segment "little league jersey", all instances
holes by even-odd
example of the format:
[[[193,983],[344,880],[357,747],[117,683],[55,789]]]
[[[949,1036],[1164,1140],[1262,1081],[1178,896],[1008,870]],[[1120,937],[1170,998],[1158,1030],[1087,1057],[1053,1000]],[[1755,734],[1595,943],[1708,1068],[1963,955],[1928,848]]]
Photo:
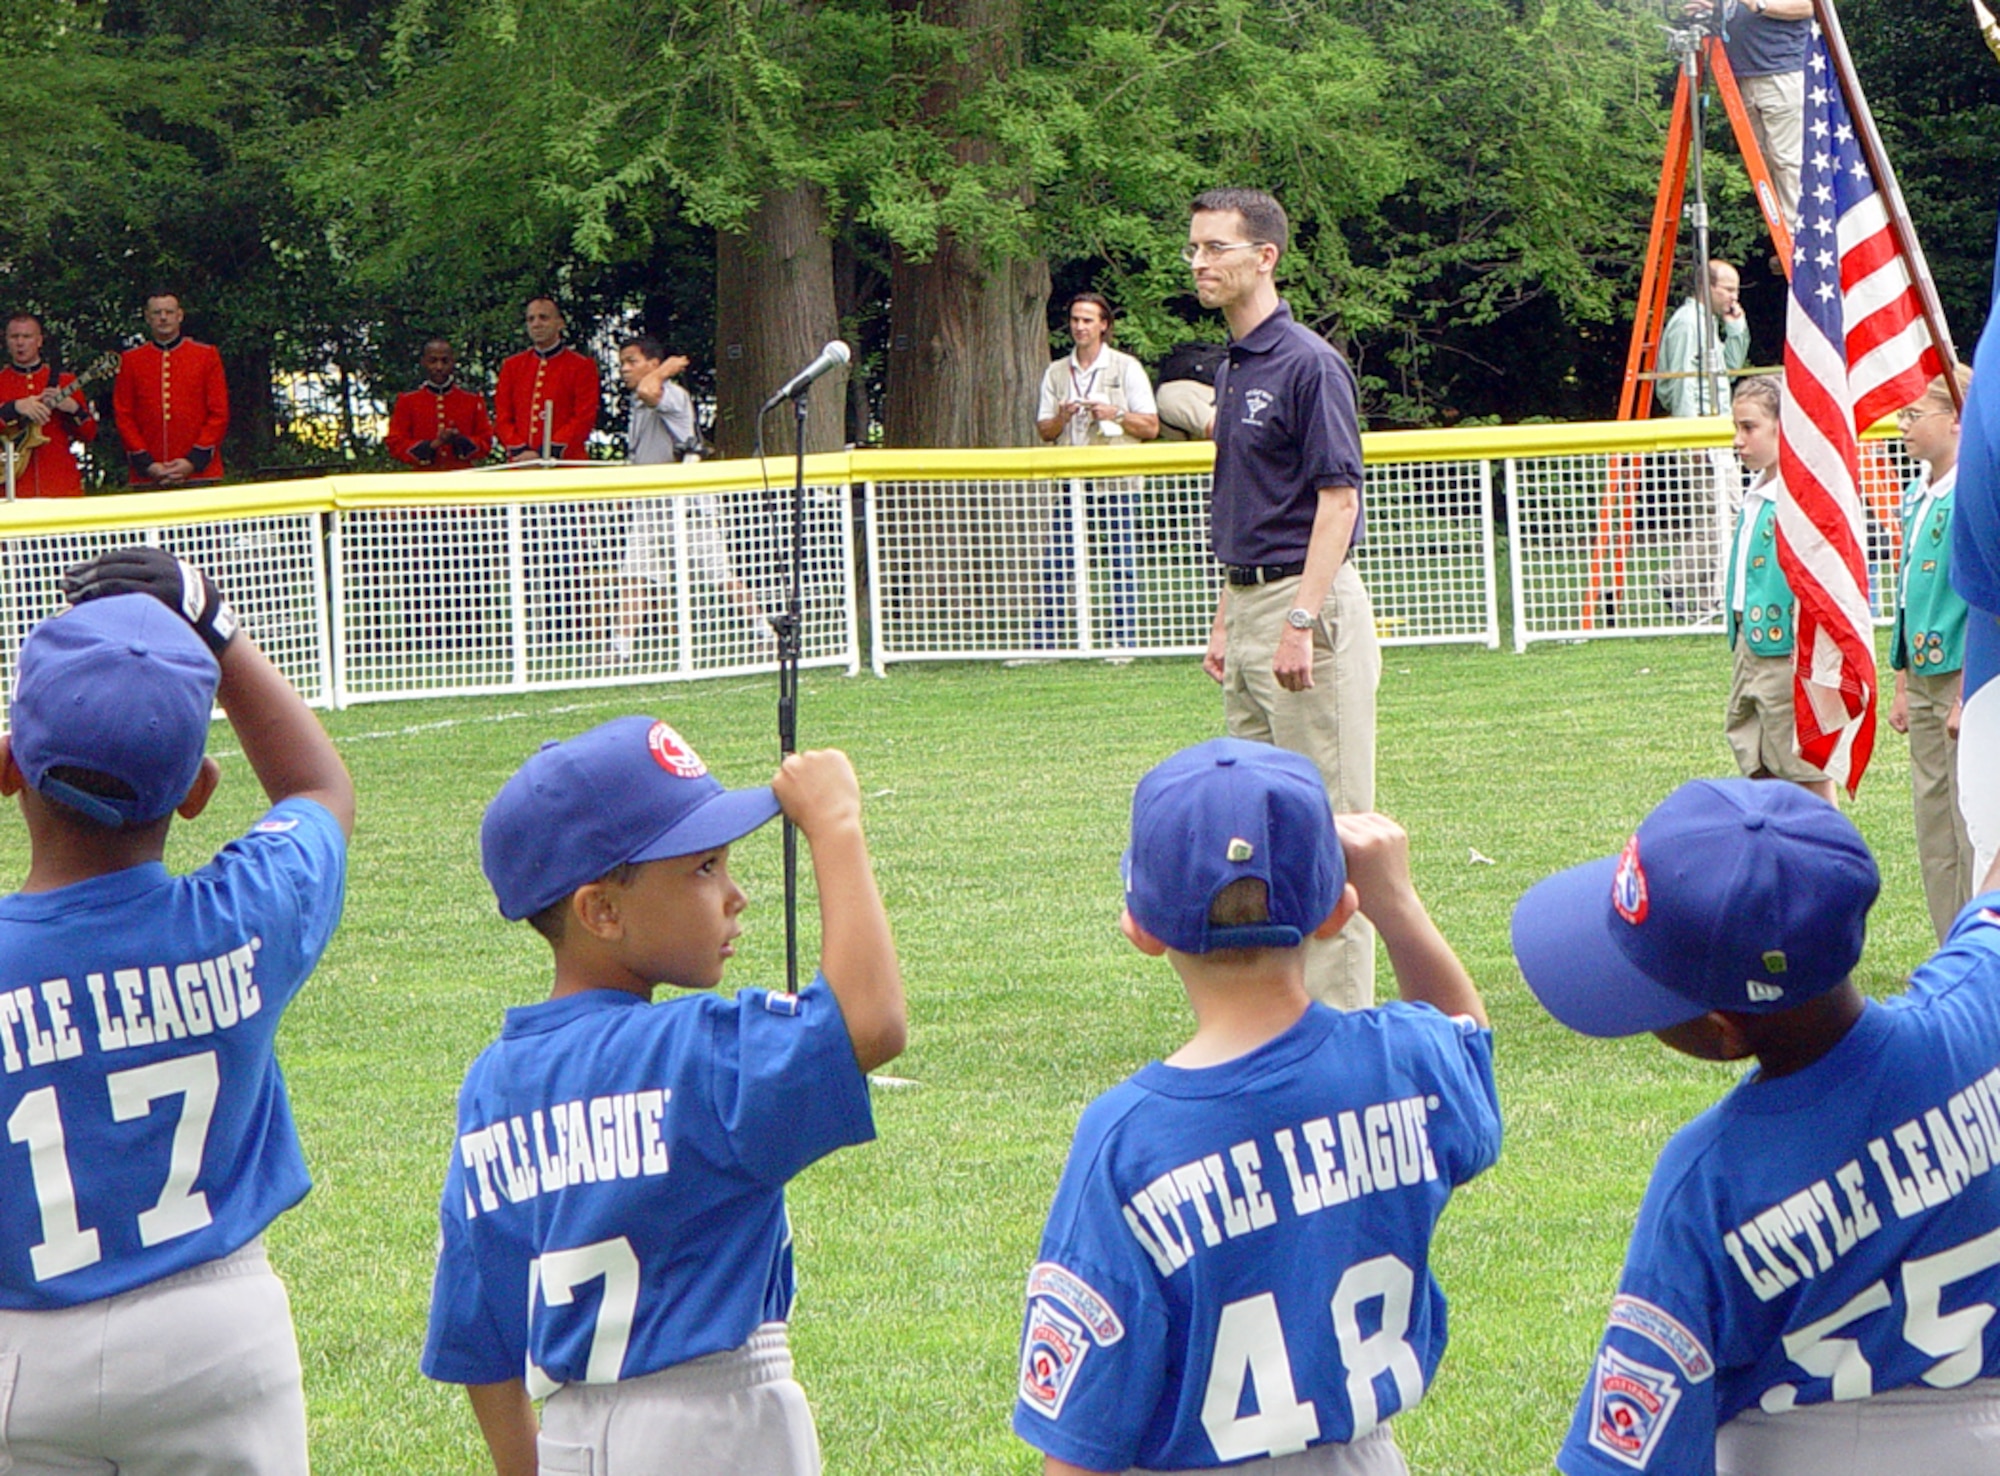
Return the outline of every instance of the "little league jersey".
[[[1501,1132],[1488,1032],[1425,1007],[1399,1004],[1344,1015],[1315,1003],[1292,1029],[1241,1059],[1198,1070],[1153,1063],[1091,1104],[1082,1116],[1029,1281],[1014,1431],[1036,1449],[1092,1470],[1205,1468],[1358,1439],[1421,1397],[1446,1346],[1445,1300],[1427,1265],[1432,1233],[1451,1191],[1496,1160]]]
[[[333,815],[312,800],[281,802],[200,870],[178,879],[154,862],[50,891],[0,897],[0,1111],[7,1192],[0,1196],[0,1307],[51,1310],[129,1291],[242,1248],[310,1188],[273,1046],[281,1015],[325,949],[342,910],[346,842]]]
[[[1661,1156],[1642,1204],[1605,1336],[1557,1464],[1567,1473],[1714,1473],[1718,1429],[1749,1409],[1772,1413],[1907,1388],[1956,1389],[2000,1371],[2000,963],[2000,892],[1962,911],[1945,945],[1915,973],[1904,996],[1868,1007],[1841,1043],[1812,1066],[1769,1082],[1750,1077],[1674,1137]]]
[[[819,979],[798,996],[747,989],[730,1000],[702,993],[655,1006],[621,990],[594,990],[508,1011],[501,1038],[475,1061],[460,1093],[457,1140],[443,1190],[441,1241],[423,1369],[434,1380],[481,1385],[525,1376],[537,1398],[571,1381],[610,1384],[743,1345],[760,1324],[786,1319],[795,1285],[783,1185],[812,1161],[874,1136],[867,1086],[832,991]]]

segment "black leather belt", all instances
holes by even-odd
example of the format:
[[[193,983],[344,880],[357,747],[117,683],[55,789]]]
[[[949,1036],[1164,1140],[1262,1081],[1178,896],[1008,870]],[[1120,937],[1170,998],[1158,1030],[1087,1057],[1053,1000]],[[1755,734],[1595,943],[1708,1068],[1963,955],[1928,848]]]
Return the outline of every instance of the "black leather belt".
[[[1304,562],[1297,563],[1245,566],[1225,565],[1225,575],[1228,584],[1239,587],[1262,585],[1302,575],[1306,567]]]

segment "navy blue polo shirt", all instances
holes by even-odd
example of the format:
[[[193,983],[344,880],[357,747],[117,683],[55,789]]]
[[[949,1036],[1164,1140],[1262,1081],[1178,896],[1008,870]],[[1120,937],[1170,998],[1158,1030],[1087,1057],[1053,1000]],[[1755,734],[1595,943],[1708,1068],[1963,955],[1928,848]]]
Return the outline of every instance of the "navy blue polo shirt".
[[[1739,79],[1801,71],[1805,64],[1812,22],[1810,18],[1779,19],[1752,10],[1746,5],[1738,5],[1727,14],[1725,48],[1732,72]]]
[[[1211,545],[1222,564],[1247,566],[1303,562],[1306,557],[1321,487],[1363,485],[1355,377],[1343,354],[1294,320],[1287,303],[1282,303],[1242,340],[1233,341],[1216,380],[1215,463],[1211,501]],[[1351,543],[1362,541],[1363,516],[1358,512]]]

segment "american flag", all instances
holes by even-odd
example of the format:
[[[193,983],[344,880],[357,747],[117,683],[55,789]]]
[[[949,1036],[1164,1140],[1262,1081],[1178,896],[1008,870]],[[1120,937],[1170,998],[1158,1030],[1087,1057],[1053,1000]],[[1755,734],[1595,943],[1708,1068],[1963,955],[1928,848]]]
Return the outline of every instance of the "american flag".
[[[1779,562],[1798,601],[1794,663],[1795,720],[1799,753],[1853,793],[1866,769],[1874,744],[1877,682],[1865,542],[1865,515],[1859,493],[1859,432],[1916,399],[1944,365],[1924,323],[1913,279],[1890,228],[1887,197],[1868,169],[1819,24],[1814,23],[1805,79],[1805,146],[1785,346],[1785,388],[1780,419]]]

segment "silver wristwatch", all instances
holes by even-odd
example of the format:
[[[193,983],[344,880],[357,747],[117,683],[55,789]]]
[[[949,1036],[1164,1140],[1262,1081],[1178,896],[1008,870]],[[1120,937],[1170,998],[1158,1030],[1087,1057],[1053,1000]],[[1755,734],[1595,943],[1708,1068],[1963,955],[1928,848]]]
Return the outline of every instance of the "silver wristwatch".
[[[1286,621],[1289,627],[1295,630],[1309,630],[1314,626],[1316,618],[1313,613],[1302,608],[1295,607],[1288,611]]]

